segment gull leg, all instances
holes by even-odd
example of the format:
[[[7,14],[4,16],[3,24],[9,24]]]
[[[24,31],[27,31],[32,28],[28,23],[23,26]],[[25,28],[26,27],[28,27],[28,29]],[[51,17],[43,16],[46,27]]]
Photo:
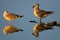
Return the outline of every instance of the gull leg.
[[[42,27],[41,17],[40,19],[40,24]]]
[[[40,19],[40,24],[41,22],[41,17]]]
[[[45,28],[42,22],[42,18],[40,18],[40,24],[43,28],[44,30]]]
[[[9,23],[10,27],[12,24],[12,22],[10,20]]]

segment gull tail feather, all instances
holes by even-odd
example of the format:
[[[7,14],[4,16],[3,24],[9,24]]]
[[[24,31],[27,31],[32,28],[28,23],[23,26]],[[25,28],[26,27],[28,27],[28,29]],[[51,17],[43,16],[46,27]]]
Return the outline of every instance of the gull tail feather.
[[[21,15],[20,18],[24,16],[22,15]]]
[[[19,31],[23,31],[25,30],[19,29]]]
[[[53,14],[55,12],[51,11],[46,12],[49,14]]]
[[[52,30],[54,28],[46,28],[46,30]]]
[[[23,17],[23,15],[20,16],[18,15],[15,16],[22,18],[20,17]]]

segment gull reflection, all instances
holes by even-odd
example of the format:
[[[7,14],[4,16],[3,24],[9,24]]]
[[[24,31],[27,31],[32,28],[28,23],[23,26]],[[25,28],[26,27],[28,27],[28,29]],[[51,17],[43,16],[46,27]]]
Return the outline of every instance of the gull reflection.
[[[24,31],[22,29],[18,28],[14,27],[16,26],[7,25],[9,26],[5,26],[3,30],[4,35],[8,35],[10,33],[19,32],[20,31]]]
[[[57,25],[57,21],[53,21],[51,22],[50,22],[46,24],[48,27],[49,29],[49,27],[53,27]]]
[[[28,22],[37,23],[39,23],[33,20]]]
[[[34,21],[28,21],[31,23],[36,23],[33,28],[33,32],[34,31],[32,34],[36,37],[39,37],[39,32],[41,32],[45,30],[54,29],[53,27],[56,26],[60,27],[60,22],[54,21],[46,23],[42,22],[40,23],[39,21],[39,23],[33,20]]]
[[[48,26],[44,23],[40,23],[42,24],[38,23],[36,24],[35,24],[33,28],[34,32],[35,33],[31,33],[36,37],[40,36],[39,35],[39,32],[41,32],[45,30],[53,29],[53,28]]]
[[[60,22],[58,22],[56,26],[60,27]]]

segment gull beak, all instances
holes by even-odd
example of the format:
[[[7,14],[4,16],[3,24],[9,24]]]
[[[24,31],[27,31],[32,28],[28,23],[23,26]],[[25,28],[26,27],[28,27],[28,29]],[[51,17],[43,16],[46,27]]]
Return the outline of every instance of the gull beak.
[[[22,14],[20,17],[24,17]]]
[[[40,36],[38,35],[36,35],[33,33],[31,34],[34,35],[36,37]]]
[[[33,8],[35,7],[34,5]]]
[[[34,35],[34,33],[31,34]]]

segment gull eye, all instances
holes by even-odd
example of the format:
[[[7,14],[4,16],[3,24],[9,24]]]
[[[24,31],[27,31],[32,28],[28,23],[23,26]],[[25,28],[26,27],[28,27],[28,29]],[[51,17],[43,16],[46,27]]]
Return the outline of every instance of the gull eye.
[[[8,13],[7,10],[6,13]]]

